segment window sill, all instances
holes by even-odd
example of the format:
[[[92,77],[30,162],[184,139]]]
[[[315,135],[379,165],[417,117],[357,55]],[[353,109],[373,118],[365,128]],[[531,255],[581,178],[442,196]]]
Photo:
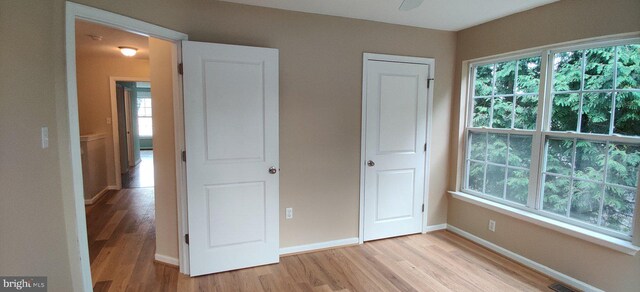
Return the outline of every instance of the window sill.
[[[634,245],[630,242],[610,236],[599,233],[556,220],[508,206],[468,194],[454,191],[449,191],[453,198],[473,204],[503,214],[531,223],[574,237],[626,254],[634,256],[640,251],[640,247]]]

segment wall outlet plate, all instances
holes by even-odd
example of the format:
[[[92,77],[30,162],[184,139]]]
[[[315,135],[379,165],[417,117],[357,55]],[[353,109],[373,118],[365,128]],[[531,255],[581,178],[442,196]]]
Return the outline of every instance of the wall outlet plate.
[[[497,223],[493,220],[489,220],[489,227],[488,227],[490,231],[495,232],[496,224]]]
[[[289,207],[290,208],[286,208],[285,213],[285,218],[288,219],[292,219],[293,217],[293,208]]]

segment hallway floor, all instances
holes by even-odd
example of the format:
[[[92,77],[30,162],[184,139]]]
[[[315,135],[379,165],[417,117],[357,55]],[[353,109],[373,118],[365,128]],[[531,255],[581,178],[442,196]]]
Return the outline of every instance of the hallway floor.
[[[122,187],[125,188],[154,187],[154,169],[153,154],[153,150],[141,150],[140,153],[141,162],[135,166],[130,168],[127,174],[122,175]]]

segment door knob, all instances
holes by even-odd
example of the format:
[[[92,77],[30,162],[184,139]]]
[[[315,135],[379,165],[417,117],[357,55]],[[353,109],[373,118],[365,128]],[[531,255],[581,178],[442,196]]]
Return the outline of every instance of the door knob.
[[[277,172],[277,168],[272,166],[272,167],[269,168],[268,172],[271,174],[276,174]]]
[[[368,166],[371,167],[375,166],[375,162],[371,160],[370,159],[367,163]]]

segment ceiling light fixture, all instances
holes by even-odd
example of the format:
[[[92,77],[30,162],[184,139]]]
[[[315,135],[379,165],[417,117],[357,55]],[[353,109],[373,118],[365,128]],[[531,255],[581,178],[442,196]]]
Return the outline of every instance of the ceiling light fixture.
[[[118,47],[123,55],[129,57],[131,57],[136,55],[138,49],[131,47],[126,47],[120,46],[122,47]]]

